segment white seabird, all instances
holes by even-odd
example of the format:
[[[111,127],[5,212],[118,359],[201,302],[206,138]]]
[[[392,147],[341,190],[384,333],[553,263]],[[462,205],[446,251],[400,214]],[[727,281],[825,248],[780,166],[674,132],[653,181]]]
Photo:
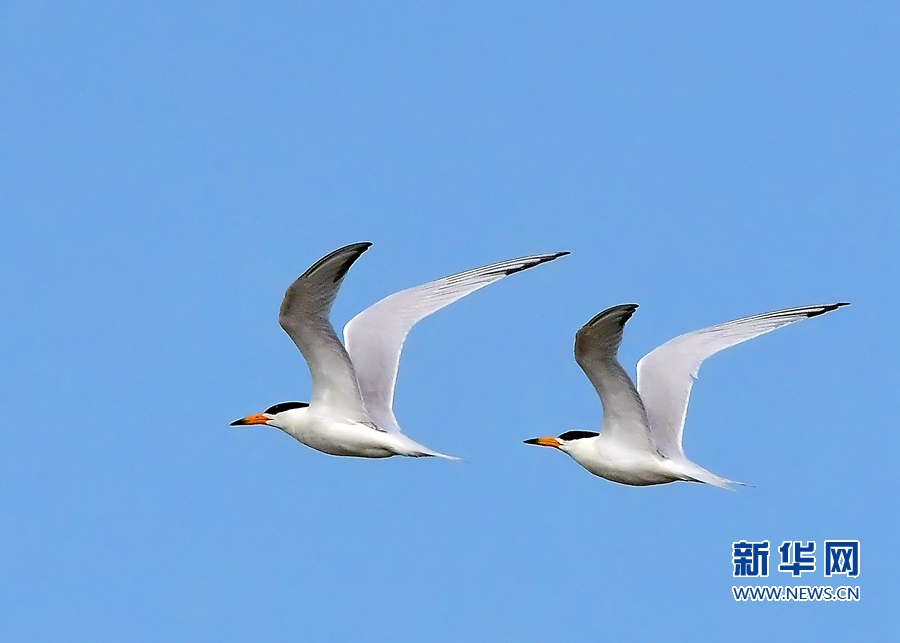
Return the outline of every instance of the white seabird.
[[[507,276],[570,254],[566,252],[531,256],[497,263],[456,274],[388,296],[351,319],[344,328],[345,345],[341,344],[329,320],[330,311],[344,277],[351,266],[372,244],[363,242],[345,246],[320,259],[288,288],[280,308],[279,323],[300,350],[310,369],[312,386],[310,402],[285,402],[272,406],[262,413],[239,419],[231,426],[263,424],[279,428],[305,445],[330,455],[375,458],[395,456],[454,458],[421,445],[403,434],[392,410],[393,397],[401,351],[408,332],[420,320],[466,295]]]
[[[847,304],[843,303],[807,306],[765,313],[694,331],[672,339],[644,356],[637,364],[637,388],[616,358],[625,324],[639,307],[635,304],[618,305],[599,313],[577,332],[575,342],[575,359],[595,388],[600,398],[604,413],[600,433],[578,430],[565,432],[557,437],[530,438],[526,443],[557,448],[570,456],[592,474],[624,485],[643,486],[682,481],[701,482],[728,489],[730,484],[741,484],[716,475],[690,461],[684,454],[682,440],[687,407],[692,386],[703,360],[722,350],[789,324],[827,313]]]

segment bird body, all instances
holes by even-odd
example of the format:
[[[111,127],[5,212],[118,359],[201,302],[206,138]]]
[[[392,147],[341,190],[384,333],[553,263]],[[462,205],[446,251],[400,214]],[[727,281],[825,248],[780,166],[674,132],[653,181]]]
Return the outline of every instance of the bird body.
[[[685,458],[671,459],[654,450],[636,449],[622,444],[614,438],[603,438],[602,434],[594,438],[581,439],[559,447],[589,472],[599,477],[622,484],[634,486],[646,486],[670,483],[678,481],[705,482],[726,488],[731,481],[720,478]]]
[[[316,262],[287,289],[279,312],[279,323],[301,352],[309,367],[312,383],[310,402],[287,402],[274,405],[262,413],[236,420],[232,426],[261,424],[278,428],[307,446],[329,455],[371,458],[382,458],[394,456],[455,458],[425,447],[402,433],[393,411],[393,398],[402,347],[412,326],[430,314],[487,285],[510,275],[556,259],[567,252],[531,256],[497,263],[453,275],[390,295],[357,315],[344,328],[344,344],[339,340],[329,319],[331,309],[341,284],[350,267],[372,244],[363,242],[349,245],[334,251]]]
[[[578,439],[561,449],[592,474],[626,485],[641,486],[665,483],[677,479],[667,462],[660,454],[646,450],[632,448],[606,435],[601,434],[595,437]]]
[[[800,307],[756,315],[681,335],[650,352],[638,362],[636,388],[616,357],[625,325],[637,308],[636,304],[619,305],[601,312],[577,332],[575,344],[575,359],[595,388],[605,411],[600,433],[585,431],[569,431],[558,436],[529,439],[525,443],[556,448],[567,454],[592,474],[621,484],[643,486],[682,481],[701,482],[725,488],[737,483],[714,474],[694,463],[685,456],[682,446],[683,430],[691,388],[703,360],[719,351],[789,324],[832,311],[846,303]]]
[[[360,422],[348,419],[336,414],[325,412],[320,408],[306,407],[283,412],[278,418],[278,426],[286,433],[311,448],[330,455],[372,458],[383,458],[399,455],[413,457],[434,456],[450,458],[417,443],[402,433],[388,433],[377,428],[373,422]]]

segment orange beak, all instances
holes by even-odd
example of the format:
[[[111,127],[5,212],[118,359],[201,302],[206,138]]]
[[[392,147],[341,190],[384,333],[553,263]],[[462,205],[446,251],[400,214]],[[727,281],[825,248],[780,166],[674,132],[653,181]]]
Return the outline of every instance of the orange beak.
[[[266,424],[268,421],[270,419],[263,414],[256,414],[235,421],[230,424],[230,426],[254,425],[261,424]]]
[[[555,437],[541,437],[537,438],[531,439],[524,441],[525,444],[531,444],[550,447],[559,448],[560,444],[559,440]]]

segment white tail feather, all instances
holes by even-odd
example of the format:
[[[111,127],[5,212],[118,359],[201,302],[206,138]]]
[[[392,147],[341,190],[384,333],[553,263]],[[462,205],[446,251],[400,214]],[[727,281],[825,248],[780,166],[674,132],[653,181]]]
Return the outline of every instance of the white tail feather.
[[[743,483],[718,476],[694,463],[686,459],[676,461],[678,470],[689,480],[713,485],[728,490],[733,490],[732,485],[748,486]]]

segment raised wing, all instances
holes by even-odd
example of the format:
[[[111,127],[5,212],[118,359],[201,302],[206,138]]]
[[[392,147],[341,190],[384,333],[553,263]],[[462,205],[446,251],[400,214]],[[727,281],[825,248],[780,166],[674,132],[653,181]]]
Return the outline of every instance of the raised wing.
[[[425,317],[485,286],[510,275],[569,254],[568,252],[530,256],[497,263],[453,275],[390,295],[360,313],[348,322],[343,331],[345,344],[353,364],[366,409],[379,428],[391,432],[399,432],[400,428],[392,409],[393,398],[402,347],[411,328]]]
[[[760,314],[688,333],[672,339],[644,356],[637,364],[638,389],[648,414],[652,435],[658,449],[668,457],[683,456],[682,440],[685,420],[691,389],[703,360],[722,350],[789,324],[826,313],[849,304],[837,303],[799,307]]]
[[[575,359],[595,388],[600,398],[604,412],[601,432],[634,448],[653,451],[654,447],[649,435],[649,424],[642,401],[631,380],[618,361],[617,353],[622,340],[624,326],[638,308],[635,303],[616,306],[600,312],[577,332],[575,338]]]
[[[311,406],[328,406],[351,418],[365,421],[369,419],[360,395],[354,370],[346,351],[339,340],[329,320],[330,311],[343,279],[350,267],[371,245],[368,241],[349,245],[334,251],[316,262],[287,289],[280,309],[279,323],[300,350],[309,367],[312,380]]]

